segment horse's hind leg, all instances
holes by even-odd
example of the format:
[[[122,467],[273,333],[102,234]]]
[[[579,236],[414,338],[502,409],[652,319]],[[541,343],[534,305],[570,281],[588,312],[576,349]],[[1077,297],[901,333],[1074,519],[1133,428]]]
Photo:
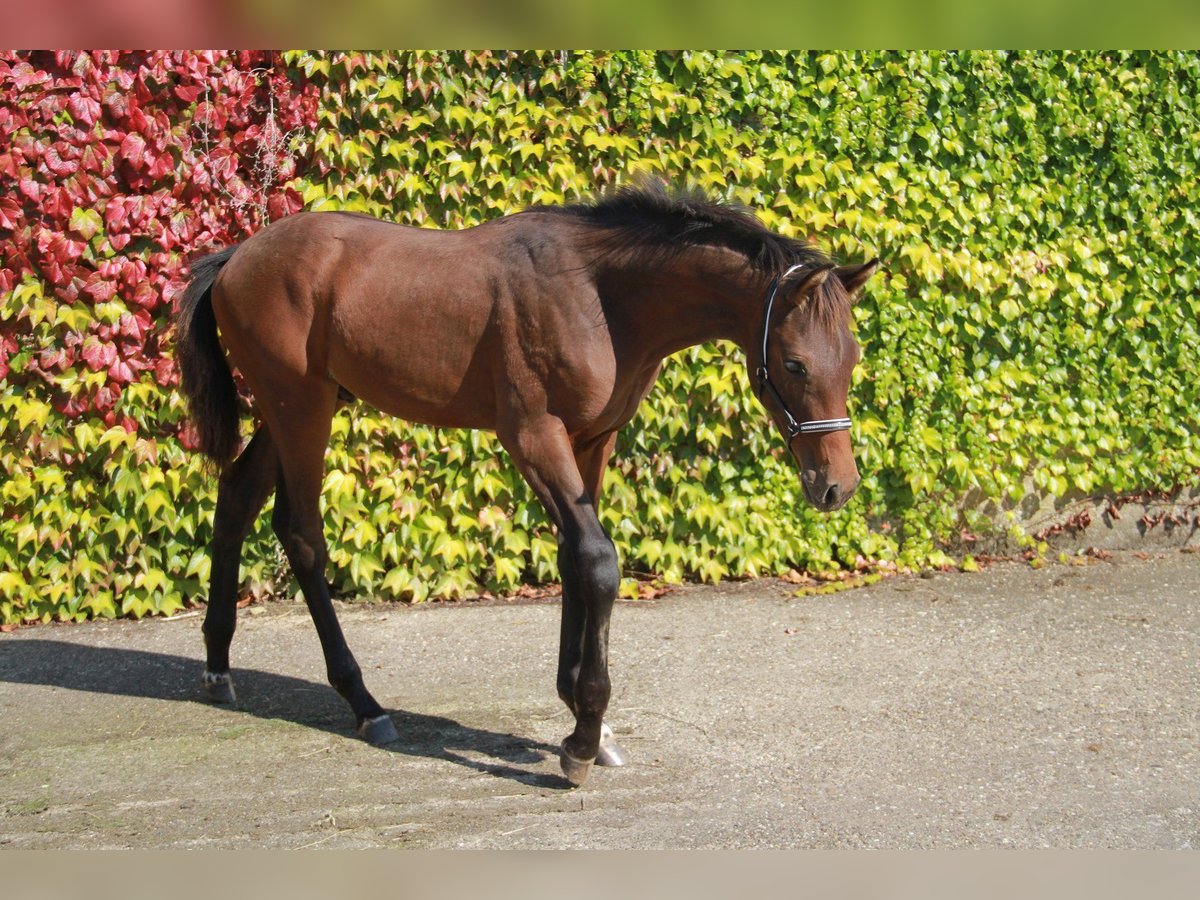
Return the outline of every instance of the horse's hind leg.
[[[211,549],[211,569],[209,601],[203,627],[207,658],[203,681],[207,696],[215,702],[232,703],[235,697],[229,662],[229,650],[236,625],[236,605],[242,547],[245,538],[275,485],[278,467],[278,458],[270,433],[261,426],[247,447],[220,478]]]
[[[324,469],[324,452],[329,436],[337,389],[336,385],[324,383],[296,390],[297,398],[285,421],[277,423],[282,476],[278,486],[272,523],[299,584],[317,630],[325,658],[329,682],[353,709],[360,735],[374,745],[398,740],[398,734],[389,717],[365,688],[360,668],[346,642],[333,607],[325,574],[328,557],[319,505]]]

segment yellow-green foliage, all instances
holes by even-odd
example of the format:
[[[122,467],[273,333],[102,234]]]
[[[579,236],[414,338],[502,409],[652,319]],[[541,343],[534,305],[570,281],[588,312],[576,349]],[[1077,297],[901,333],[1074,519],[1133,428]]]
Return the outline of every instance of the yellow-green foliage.
[[[1195,483],[1200,461],[1196,283],[1200,60],[1193,54],[595,53],[287,54],[290,67],[323,86],[320,126],[309,142],[321,163],[298,185],[309,209],[350,209],[425,227],[465,227],[533,204],[570,201],[643,172],[753,206],[772,229],[814,238],[846,262],[881,256],[887,264],[855,311],[865,355],[850,398],[863,485],[850,507],[827,518],[806,508],[793,465],[747,387],[740,350],[728,345],[697,347],[672,359],[636,420],[620,435],[601,514],[628,571],[704,579],[850,566],[860,557],[912,565],[937,563],[960,530],[987,531],[992,510],[1013,507],[1031,486],[1042,494],[1111,493]],[[523,580],[555,578],[555,545],[541,511],[491,435],[410,427],[357,404],[337,416],[324,494],[335,589],[359,596],[421,598],[510,591]],[[58,433],[81,446],[80,468],[14,469],[11,460],[31,427],[54,431],[54,412],[6,395],[4,521],[0,525],[0,618],[166,611],[197,592],[208,566],[198,551],[211,529],[213,486],[172,439],[158,442],[161,479],[119,435]],[[264,516],[247,546],[247,579],[275,578],[280,562]],[[148,422],[178,418],[178,398],[145,384],[121,403]],[[67,558],[51,549],[55,534],[69,528],[89,534]],[[106,595],[85,599],[92,570],[118,571]]]

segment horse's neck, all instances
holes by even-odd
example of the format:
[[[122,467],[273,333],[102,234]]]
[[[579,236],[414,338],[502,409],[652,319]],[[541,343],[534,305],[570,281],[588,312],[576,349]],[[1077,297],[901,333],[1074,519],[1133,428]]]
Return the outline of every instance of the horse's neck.
[[[715,340],[730,340],[745,348],[758,327],[762,312],[755,281],[744,261],[728,252],[712,253],[698,248],[672,260],[644,266],[630,265],[612,271],[602,282],[610,284],[605,303],[619,321],[626,340],[648,361],[657,362],[682,349]]]

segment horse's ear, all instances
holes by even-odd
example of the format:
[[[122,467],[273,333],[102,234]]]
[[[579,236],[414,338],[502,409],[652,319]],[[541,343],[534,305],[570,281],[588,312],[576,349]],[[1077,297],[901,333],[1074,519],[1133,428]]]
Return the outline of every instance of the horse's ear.
[[[860,265],[841,266],[836,268],[836,273],[846,293],[852,297],[856,296],[866,282],[872,277],[879,265],[879,260],[875,259],[867,263]]]
[[[785,275],[781,282],[781,288],[786,291],[786,296],[796,303],[820,287],[834,270],[834,266],[827,266],[822,268],[807,267],[799,269],[793,275]]]

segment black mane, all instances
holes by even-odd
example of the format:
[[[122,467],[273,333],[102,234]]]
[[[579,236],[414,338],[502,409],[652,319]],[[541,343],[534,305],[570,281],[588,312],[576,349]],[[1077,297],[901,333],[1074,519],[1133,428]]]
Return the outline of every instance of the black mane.
[[[755,269],[771,274],[780,273],[797,264],[827,266],[831,264],[827,255],[809,243],[785,237],[769,230],[750,210],[742,206],[686,195],[671,194],[661,185],[624,186],[616,192],[590,201],[563,206],[540,208],[570,215],[597,227],[602,232],[597,244],[604,253],[652,254],[659,258],[670,258],[689,248],[699,246],[719,246],[742,254]]]

